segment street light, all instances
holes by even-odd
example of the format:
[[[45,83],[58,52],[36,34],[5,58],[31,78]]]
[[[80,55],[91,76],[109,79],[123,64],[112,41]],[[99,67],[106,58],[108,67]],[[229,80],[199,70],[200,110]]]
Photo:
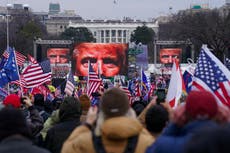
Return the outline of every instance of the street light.
[[[9,13],[9,9],[12,8],[12,4],[7,4],[6,11],[6,16],[7,30],[7,50],[9,47],[9,15],[10,17]]]

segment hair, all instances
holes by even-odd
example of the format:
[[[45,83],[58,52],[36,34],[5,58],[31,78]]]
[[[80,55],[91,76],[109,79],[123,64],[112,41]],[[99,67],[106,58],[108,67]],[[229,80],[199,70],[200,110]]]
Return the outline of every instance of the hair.
[[[0,141],[1,141],[6,138],[10,136],[18,134],[24,136],[28,138],[31,138],[31,132],[26,122],[26,120],[22,112],[18,109],[14,108],[10,106],[8,106],[6,107],[1,109],[0,112]]]
[[[131,108],[132,107],[135,112],[137,116],[141,114],[141,112],[145,109],[146,105],[143,101],[136,101],[132,104]]]
[[[40,106],[44,106],[44,102],[45,104],[44,99],[44,95],[42,94],[35,94],[34,97],[34,105]]]
[[[150,107],[146,114],[145,119],[146,124],[146,128],[147,128],[149,132],[154,133],[156,134],[161,132],[163,130],[167,123],[169,119],[169,114],[168,112],[163,106],[159,105],[155,105],[151,107]]]
[[[72,119],[79,119],[81,115],[82,111],[81,113],[81,105],[78,99],[68,96],[70,97],[65,97],[63,101],[60,106],[59,111],[59,116],[61,121]]]

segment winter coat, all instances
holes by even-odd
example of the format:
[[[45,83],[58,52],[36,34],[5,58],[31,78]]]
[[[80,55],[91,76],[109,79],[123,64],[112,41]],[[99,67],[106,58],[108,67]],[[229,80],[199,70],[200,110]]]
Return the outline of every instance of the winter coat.
[[[45,147],[53,153],[60,153],[62,146],[64,142],[69,136],[74,129],[78,126],[80,125],[80,121],[75,119],[76,120],[72,120],[61,122],[59,123],[54,126],[49,130],[48,131],[45,141]]]
[[[195,133],[200,131],[202,129],[208,127],[216,127],[217,125],[216,123],[210,120],[195,120],[182,127],[181,128],[171,122],[164,130],[161,136],[159,136],[156,140],[154,144],[147,149],[146,153],[183,153],[185,148],[185,145]]]
[[[103,122],[100,129],[102,141],[106,152],[120,153],[124,152],[124,151],[126,147],[128,138],[135,136],[138,136],[137,144],[136,146],[135,153],[144,153],[147,147],[153,143],[154,139],[148,132],[140,123],[137,119],[126,117],[115,117],[106,120]],[[74,131],[64,144],[62,149],[62,153],[96,153],[93,145],[92,136],[92,131],[85,126],[83,125],[74,130]]]
[[[28,139],[22,136],[18,135],[13,135],[15,136],[11,136],[5,139],[0,142],[0,153],[50,153],[50,152],[44,149],[38,147],[32,144],[32,142]]]
[[[55,110],[57,111],[53,111],[53,112],[49,118],[48,118],[44,124],[44,128],[40,131],[42,132],[40,132],[44,140],[45,140],[45,138],[49,129],[51,128],[60,121],[59,116],[59,110]]]
[[[39,114],[38,110],[33,107],[35,106],[32,106],[28,108],[29,114],[26,118],[27,118],[27,122],[28,126],[31,130],[33,138],[34,137],[36,137],[42,129],[43,127],[43,119]]]
[[[43,106],[34,106],[36,110],[37,109],[39,113],[39,114],[43,119],[44,122],[49,118],[50,114],[45,111]]]

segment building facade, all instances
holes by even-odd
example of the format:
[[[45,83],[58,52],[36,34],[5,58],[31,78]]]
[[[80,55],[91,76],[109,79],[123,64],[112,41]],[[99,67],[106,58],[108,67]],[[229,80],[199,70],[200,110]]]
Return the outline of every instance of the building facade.
[[[158,27],[159,29],[157,22],[145,22],[139,21],[113,20],[86,20],[88,21],[80,22],[72,22],[71,20],[68,26],[69,27],[75,27],[73,28],[81,27],[85,27],[89,29],[92,33],[97,43],[126,43],[130,42],[131,35],[135,29],[139,26],[141,26],[145,25],[148,27],[153,29],[155,33],[158,33]]]

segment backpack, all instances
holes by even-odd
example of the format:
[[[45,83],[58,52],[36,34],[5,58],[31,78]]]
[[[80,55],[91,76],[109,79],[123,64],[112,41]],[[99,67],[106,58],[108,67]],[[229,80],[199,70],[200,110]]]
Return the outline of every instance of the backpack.
[[[94,148],[96,152],[97,153],[106,153],[104,146],[102,142],[102,140],[101,136],[96,136],[94,132],[92,130],[92,136]],[[138,139],[138,135],[136,136],[135,136],[128,138],[128,142],[126,147],[124,153],[134,153],[135,151]]]

